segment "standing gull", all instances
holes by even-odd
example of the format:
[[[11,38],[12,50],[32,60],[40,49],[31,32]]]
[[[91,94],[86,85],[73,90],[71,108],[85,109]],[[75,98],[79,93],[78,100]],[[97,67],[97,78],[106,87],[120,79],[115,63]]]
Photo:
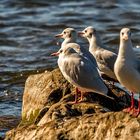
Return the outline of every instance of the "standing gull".
[[[78,54],[83,55],[83,56],[88,58],[88,61],[92,61],[90,62],[95,66],[93,67],[97,67],[97,64],[95,59],[90,52],[81,46],[79,44],[75,43],[77,38],[77,33],[74,28],[67,28],[63,30],[62,33],[55,35],[55,37],[59,38],[63,38],[64,40],[61,45],[61,51],[64,49],[66,49],[70,47],[74,49]],[[76,91],[75,102],[77,102],[77,94],[80,93],[81,93],[76,86]],[[52,55],[57,55],[57,53],[53,53]],[[82,96],[81,97],[82,99]]]
[[[106,50],[101,41],[98,33],[92,26],[90,26],[86,28],[81,32],[79,32],[79,35],[83,37],[88,39],[89,43],[89,50],[91,53],[95,58],[97,62],[99,69],[101,73],[101,75],[105,75],[106,76],[113,81],[117,81],[117,79],[114,72],[114,64],[116,60],[117,56],[118,55],[108,50]]]
[[[65,78],[67,80],[73,85],[78,88],[78,89],[81,93],[81,102],[83,99],[83,94],[86,92],[95,92],[100,94],[107,95],[108,91],[108,89],[101,78],[99,74],[96,66],[86,57],[82,54],[77,53],[73,48],[72,44],[71,43],[71,47],[69,43],[69,47],[64,47],[63,49],[61,48],[58,52],[53,54],[54,55],[59,55],[58,61],[58,65],[60,69],[60,70]],[[77,93],[75,96],[75,103],[77,103]]]
[[[55,35],[55,37],[64,39],[64,40],[61,45],[61,49],[71,46],[69,47],[72,47],[77,53],[82,54],[86,57],[97,67],[97,63],[96,60],[92,54],[86,49],[82,46],[78,45],[80,44],[75,43],[77,38],[77,33],[74,28],[67,28],[63,30],[62,33]]]
[[[131,106],[124,111],[129,112],[132,110],[134,115],[137,116],[140,114],[140,62],[137,58],[134,52],[132,47],[131,36],[131,32],[129,28],[123,28],[120,32],[120,43],[118,56],[114,66],[114,70],[117,78],[119,82],[129,90],[130,90],[132,94],[131,99]],[[139,96],[138,109],[135,109],[134,107],[134,103],[133,92],[139,93]]]

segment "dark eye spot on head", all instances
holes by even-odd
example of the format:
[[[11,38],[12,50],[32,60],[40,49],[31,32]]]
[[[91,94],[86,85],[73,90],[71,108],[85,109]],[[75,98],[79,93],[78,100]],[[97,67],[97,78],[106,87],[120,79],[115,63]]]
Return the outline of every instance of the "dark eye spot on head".
[[[85,30],[85,33],[87,33],[87,30]]]
[[[65,30],[64,33],[65,34],[66,34]]]
[[[122,34],[123,35],[124,35],[123,31]]]
[[[92,33],[88,34],[91,36],[92,36]]]
[[[71,34],[69,34],[69,38],[71,38]]]
[[[61,53],[64,51],[61,49],[60,52]]]

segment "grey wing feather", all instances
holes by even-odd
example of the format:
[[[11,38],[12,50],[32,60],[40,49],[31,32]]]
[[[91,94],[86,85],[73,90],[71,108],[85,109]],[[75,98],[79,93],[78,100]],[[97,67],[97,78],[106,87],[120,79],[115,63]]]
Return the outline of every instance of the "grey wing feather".
[[[82,54],[89,58],[92,63],[97,67],[97,63],[96,60],[92,54],[87,50],[83,47],[81,45],[81,51],[84,53]]]
[[[89,50],[86,49],[82,46],[80,46],[76,43],[69,43],[65,46],[68,48],[69,47],[73,48],[76,52],[80,54],[81,52],[82,54],[82,55],[86,57],[97,67],[97,63],[95,58],[94,57],[89,51]]]
[[[76,83],[83,87],[92,89],[93,85],[93,83],[97,83],[96,82],[98,83],[98,78],[100,81],[100,77],[97,71],[96,67],[91,64],[89,60],[87,63],[87,60],[82,57],[81,59],[78,54],[78,58],[76,55],[76,54],[72,56],[71,60],[67,62],[68,64],[67,63],[67,68],[66,72],[75,82]],[[68,68],[69,67],[71,68]]]
[[[117,54],[114,53],[110,51],[106,50],[101,50],[103,51],[98,51],[97,55],[96,53],[96,58],[99,63],[106,65],[106,67],[107,67],[113,71],[114,71],[114,64],[117,58]]]

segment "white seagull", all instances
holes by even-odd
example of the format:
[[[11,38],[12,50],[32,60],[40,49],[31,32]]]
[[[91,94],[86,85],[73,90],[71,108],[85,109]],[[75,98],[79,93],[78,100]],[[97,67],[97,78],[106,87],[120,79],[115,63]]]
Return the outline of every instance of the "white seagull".
[[[125,109],[126,112],[130,112],[132,109],[134,115],[137,116],[140,114],[140,62],[137,58],[133,50],[131,39],[131,32],[129,28],[123,28],[120,32],[120,43],[118,56],[114,66],[114,70],[117,78],[120,83],[128,89],[132,93],[131,100],[131,106],[129,108]],[[139,93],[139,96],[138,107],[136,110],[134,107],[134,102],[133,93]]]
[[[86,38],[89,42],[89,50],[91,53],[95,58],[97,62],[99,69],[101,73],[101,75],[105,75],[106,76],[111,80],[116,82],[117,80],[117,79],[114,72],[114,64],[116,60],[117,56],[117,54],[113,52],[106,49],[105,49],[104,45],[103,45],[99,35],[97,31],[91,26],[90,26],[86,28],[82,31],[77,33],[80,35],[80,36]]]
[[[83,94],[86,92],[95,92],[100,94],[107,95],[108,91],[108,89],[101,78],[98,72],[96,65],[95,65],[86,57],[82,54],[77,53],[74,49],[72,45],[69,44],[69,47],[65,47],[61,48],[60,49],[57,53],[53,53],[52,55],[59,55],[58,61],[58,65],[60,69],[60,70],[65,78],[67,80],[78,89],[81,93],[81,99],[79,102],[83,100]],[[77,91],[75,97],[75,102],[73,103],[77,103]]]
[[[97,66],[97,64],[96,60],[88,50],[76,43],[75,43],[77,39],[77,35],[78,35],[74,28],[67,28],[63,30],[62,33],[55,35],[55,37],[64,39],[64,40],[61,45],[61,49],[66,48],[64,47],[69,47],[69,46],[73,48],[77,53],[82,54],[86,57],[89,58],[90,62],[91,60],[93,64]]]
[[[77,33],[74,28],[67,28],[63,30],[62,33],[55,35],[56,38],[60,38],[64,39],[64,40],[61,45],[61,50],[64,49],[71,47],[79,54],[82,54],[90,59],[88,60],[91,61],[93,64],[94,65],[97,67],[97,64],[95,59],[89,51],[88,51],[84,48],[79,45],[80,44],[75,43],[77,39]],[[82,95],[80,91],[79,91],[77,87],[76,90],[75,102],[77,102],[77,96],[79,92],[81,95]],[[57,55],[57,53],[53,53],[52,55]],[[82,96],[81,97],[82,99]]]

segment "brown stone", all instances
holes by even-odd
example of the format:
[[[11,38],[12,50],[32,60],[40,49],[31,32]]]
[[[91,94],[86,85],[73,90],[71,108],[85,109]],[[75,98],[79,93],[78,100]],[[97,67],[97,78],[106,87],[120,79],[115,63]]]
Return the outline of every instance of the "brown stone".
[[[41,74],[33,75],[28,78],[26,82],[25,87],[23,98],[22,115],[22,120],[19,126],[8,132],[7,132],[5,140],[35,140],[33,139],[42,140],[97,140],[119,140],[140,140],[140,117],[136,118],[126,113],[122,112],[122,109],[130,105],[130,96],[123,90],[106,82],[106,83],[110,89],[108,96],[101,95],[96,93],[87,93],[84,97],[84,101],[80,103],[74,104],[70,103],[74,100],[74,94],[75,92],[74,87],[65,80],[59,70],[60,69],[56,69],[51,72],[46,72]],[[137,106],[137,101],[135,105]]]

